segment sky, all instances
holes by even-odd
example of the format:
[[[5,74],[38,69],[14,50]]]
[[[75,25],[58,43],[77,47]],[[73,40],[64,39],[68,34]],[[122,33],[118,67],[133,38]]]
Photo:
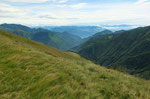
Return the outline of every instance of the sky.
[[[150,0],[0,0],[0,24],[4,23],[8,23],[21,24],[31,26],[51,26],[72,25],[102,25],[106,24],[110,25],[117,24],[142,25],[145,26],[150,24]]]

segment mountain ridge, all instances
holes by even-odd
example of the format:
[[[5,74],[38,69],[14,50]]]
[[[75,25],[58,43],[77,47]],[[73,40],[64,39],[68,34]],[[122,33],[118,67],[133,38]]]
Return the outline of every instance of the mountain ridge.
[[[44,26],[46,27],[42,27],[56,32],[68,32],[74,35],[76,35],[82,38],[84,38],[94,35],[94,34],[102,31],[106,29],[96,26],[52,26],[54,27]]]
[[[150,79],[149,72],[150,74],[149,58],[150,44],[149,40],[150,34],[150,26],[146,26],[148,27],[142,27],[116,34],[111,34],[103,36],[96,37],[89,40],[83,44],[78,48],[77,47],[77,52],[82,55],[94,61],[99,64],[103,65],[104,66],[109,66],[115,68],[126,68],[130,74],[133,74],[141,77],[146,79]],[[143,73],[141,72],[144,71]],[[140,72],[142,73],[139,73]]]
[[[67,50],[79,44],[82,40],[81,38],[75,35],[73,35],[67,32],[60,33],[58,32],[54,32],[46,29],[40,28],[36,28],[38,29],[33,28],[33,29],[26,26],[21,25],[17,24],[3,24],[1,25],[0,26],[0,30],[4,30],[8,32],[11,32],[24,37],[29,39],[37,41],[48,45],[52,46],[61,50]]]

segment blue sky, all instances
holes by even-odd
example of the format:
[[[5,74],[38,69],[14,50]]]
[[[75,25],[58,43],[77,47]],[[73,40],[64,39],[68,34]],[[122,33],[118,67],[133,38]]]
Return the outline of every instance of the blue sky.
[[[53,25],[51,26],[60,25],[96,25],[111,24],[109,25],[118,24],[141,25],[150,25],[150,0],[1,0],[0,3],[0,23],[11,23],[22,24],[32,26],[44,26]]]

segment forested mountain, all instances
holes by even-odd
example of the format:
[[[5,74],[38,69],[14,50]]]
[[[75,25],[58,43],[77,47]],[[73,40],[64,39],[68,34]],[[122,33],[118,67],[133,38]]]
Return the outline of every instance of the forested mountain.
[[[109,34],[113,34],[113,32],[109,30],[105,30],[100,32],[99,32],[89,37],[90,38],[96,38],[100,36],[108,35]]]
[[[61,33],[49,31],[38,31],[40,32],[36,32],[32,37],[32,41],[33,40],[44,43],[45,44],[49,45],[61,50],[69,50],[69,49],[78,45],[79,45],[82,40],[80,37],[70,34],[66,32]]]
[[[103,65],[104,66],[110,66],[114,68],[124,69],[131,74],[142,77],[146,79],[150,79],[150,26],[146,27],[142,27],[116,34],[110,34],[102,36],[98,36],[91,38],[83,44],[78,47],[77,50],[78,53],[94,61],[99,64]]]
[[[82,40],[81,38],[75,35],[73,35],[67,32],[60,33],[58,32],[54,32],[46,29],[40,28],[34,29],[33,27],[33,29],[26,26],[15,24],[4,24],[0,25],[0,30],[4,30],[8,32],[11,32],[24,37],[29,39],[33,40],[49,45],[61,50],[67,50],[78,45]]]
[[[79,45],[74,47],[69,50],[71,51],[75,51],[81,47],[86,41],[98,38],[103,37],[110,34],[115,34],[120,33],[125,31],[126,30],[121,30],[113,32],[109,30],[105,30],[100,32],[99,32],[93,35],[86,38],[82,39],[82,41]]]
[[[136,78],[130,75],[126,74],[113,70],[105,68],[95,64],[90,61],[85,59],[77,54],[70,52],[63,52],[52,47],[18,36],[14,34],[3,31],[0,31],[0,98],[3,99],[94,99],[98,98],[103,99],[150,99],[150,82],[142,79]]]

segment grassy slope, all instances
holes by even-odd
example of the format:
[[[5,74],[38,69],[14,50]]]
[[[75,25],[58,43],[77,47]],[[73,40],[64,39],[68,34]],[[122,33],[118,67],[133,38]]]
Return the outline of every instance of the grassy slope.
[[[74,53],[70,52],[63,52],[51,47],[17,36],[13,34],[2,31],[0,31],[0,98],[5,99],[35,99],[49,99],[47,98],[54,99],[95,99],[100,98],[111,99],[115,98],[122,99],[128,99],[132,98],[137,99],[146,99],[150,98],[150,82],[140,79],[131,76],[114,70],[107,69],[103,67],[98,66]]]

